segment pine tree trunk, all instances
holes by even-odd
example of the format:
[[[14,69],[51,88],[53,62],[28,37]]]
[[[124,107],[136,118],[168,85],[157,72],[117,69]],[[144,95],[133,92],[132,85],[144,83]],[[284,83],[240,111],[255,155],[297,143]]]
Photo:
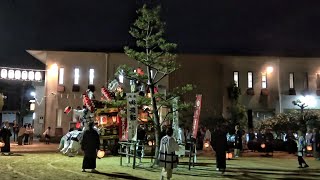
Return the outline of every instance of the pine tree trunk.
[[[151,96],[151,100],[153,112],[153,118],[155,133],[155,139],[156,141],[155,146],[156,144],[155,150],[155,154],[154,156],[155,160],[155,164],[158,164],[158,157],[160,145],[160,125],[160,120],[158,111],[155,97],[154,96],[154,85],[152,81],[153,80],[151,76],[151,70],[149,66],[147,67],[148,79],[149,83],[148,84]]]

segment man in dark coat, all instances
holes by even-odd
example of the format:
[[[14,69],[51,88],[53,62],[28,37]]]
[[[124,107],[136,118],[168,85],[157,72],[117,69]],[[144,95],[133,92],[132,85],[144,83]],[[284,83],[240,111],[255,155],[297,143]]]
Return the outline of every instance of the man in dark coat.
[[[1,151],[4,155],[4,153],[9,154],[10,152],[10,138],[12,135],[10,128],[9,123],[8,121],[5,121],[4,126],[1,128],[0,133],[0,141],[4,142],[5,143],[4,147],[1,148]]]
[[[216,153],[216,164],[217,170],[222,171],[222,173],[224,173],[226,168],[226,152],[228,151],[228,147],[226,133],[223,128],[217,127],[217,128],[213,134],[212,137],[213,141],[212,142],[212,146]]]
[[[95,123],[91,122],[89,124],[89,129],[84,132],[82,141],[81,146],[81,148],[84,152],[84,157],[82,167],[84,173],[85,171],[85,169],[92,169],[91,172],[98,172],[95,170],[96,166],[96,162],[97,152],[99,149],[100,142],[99,139],[99,135],[95,129],[94,131],[94,124]]]

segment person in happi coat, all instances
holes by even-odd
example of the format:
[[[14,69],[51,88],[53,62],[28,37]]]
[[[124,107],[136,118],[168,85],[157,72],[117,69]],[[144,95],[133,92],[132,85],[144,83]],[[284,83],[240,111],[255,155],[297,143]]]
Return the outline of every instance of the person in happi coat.
[[[89,122],[88,129],[84,131],[84,133],[82,139],[81,148],[84,152],[84,157],[82,165],[83,172],[85,172],[86,169],[91,169],[91,172],[98,172],[95,170],[96,166],[96,162],[97,152],[99,149],[100,144],[99,135],[95,129],[94,131],[94,124],[93,122]]]
[[[222,173],[224,173],[226,168],[226,153],[228,150],[228,146],[226,133],[225,129],[218,126],[213,134],[213,138],[212,145],[216,153],[216,167],[218,171],[222,171]]]
[[[170,127],[168,127],[166,131],[166,136],[165,136],[161,139],[160,146],[159,163],[159,167],[162,167],[161,178],[161,180],[162,180],[165,178],[169,179],[168,180],[172,178],[172,170],[177,167],[178,161],[178,157],[174,154],[176,153],[174,152],[179,150],[179,146],[175,139],[172,137],[173,133],[173,129]]]
[[[12,135],[10,128],[9,123],[8,121],[5,121],[4,126],[1,128],[0,133],[0,141],[5,143],[4,147],[1,148],[1,152],[4,154],[9,154],[10,152],[10,138]]]

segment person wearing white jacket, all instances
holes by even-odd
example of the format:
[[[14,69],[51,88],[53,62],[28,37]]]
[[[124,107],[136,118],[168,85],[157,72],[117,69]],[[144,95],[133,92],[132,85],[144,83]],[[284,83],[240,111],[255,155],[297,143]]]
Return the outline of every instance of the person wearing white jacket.
[[[159,165],[161,168],[162,166],[161,179],[162,180],[165,178],[169,179],[168,180],[172,178],[172,170],[177,167],[178,161],[178,157],[174,154],[176,153],[174,152],[179,150],[179,146],[175,139],[172,137],[173,131],[174,130],[170,127],[168,127],[166,132],[166,136],[165,136],[161,139],[160,148],[159,161]]]

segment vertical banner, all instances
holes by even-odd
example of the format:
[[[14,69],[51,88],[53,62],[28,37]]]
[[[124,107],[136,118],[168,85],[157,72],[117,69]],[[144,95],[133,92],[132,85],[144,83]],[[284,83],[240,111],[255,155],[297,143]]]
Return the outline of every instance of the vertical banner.
[[[122,141],[127,141],[128,139],[127,123],[127,119],[125,117],[123,113],[125,113],[122,109],[120,112],[121,115],[119,116],[118,114],[117,118],[118,117],[120,122],[119,133],[119,140]]]
[[[127,114],[128,132],[128,140],[132,140],[135,141],[136,139],[137,128],[138,120],[138,113],[137,100],[136,102],[137,97],[137,93],[127,93]]]
[[[179,98],[177,96],[175,99],[174,97],[172,109],[173,109],[173,116],[172,127],[174,131],[173,132],[173,137],[177,140],[181,139],[179,137],[179,120],[178,105]]]
[[[195,138],[197,137],[198,127],[200,114],[202,101],[202,95],[198,94],[199,95],[196,95],[195,109],[194,111],[193,122],[193,126],[192,130],[193,134],[192,133],[194,139]]]

